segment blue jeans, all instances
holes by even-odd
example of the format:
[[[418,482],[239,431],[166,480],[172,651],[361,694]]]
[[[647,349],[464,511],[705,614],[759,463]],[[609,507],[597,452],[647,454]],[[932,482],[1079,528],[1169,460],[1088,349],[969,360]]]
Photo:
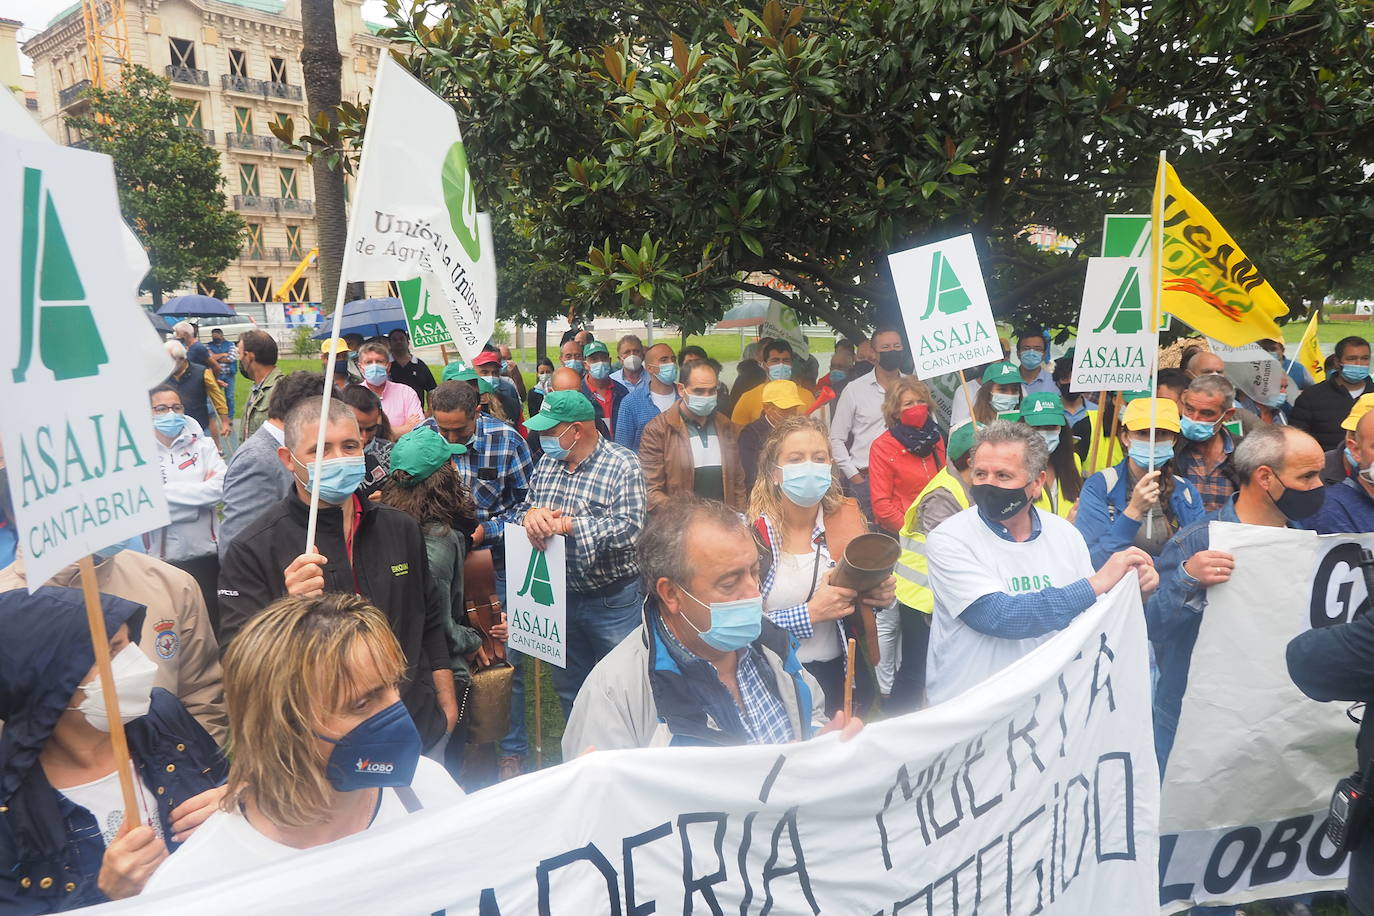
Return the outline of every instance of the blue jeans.
[[[235,377],[231,375],[226,379],[228,386],[224,391],[229,416],[232,421],[235,415]]]
[[[591,592],[568,592],[565,640],[567,668],[553,668],[552,675],[565,718],[569,716],[577,694],[593,667],[638,626],[641,619],[642,599],[638,577],[633,577]]]

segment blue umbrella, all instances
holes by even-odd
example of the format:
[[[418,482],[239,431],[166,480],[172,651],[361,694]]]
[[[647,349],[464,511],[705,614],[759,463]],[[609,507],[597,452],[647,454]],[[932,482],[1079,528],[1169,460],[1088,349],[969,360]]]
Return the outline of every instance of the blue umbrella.
[[[349,302],[344,305],[339,334],[357,333],[367,337],[384,335],[395,329],[407,330],[406,314],[400,299],[392,297],[380,297]],[[321,327],[313,339],[325,339],[331,336],[332,316],[321,316]]]
[[[156,314],[162,316],[201,317],[215,317],[232,316],[236,313],[225,302],[213,297],[195,294],[175,297],[168,300],[158,309]]]

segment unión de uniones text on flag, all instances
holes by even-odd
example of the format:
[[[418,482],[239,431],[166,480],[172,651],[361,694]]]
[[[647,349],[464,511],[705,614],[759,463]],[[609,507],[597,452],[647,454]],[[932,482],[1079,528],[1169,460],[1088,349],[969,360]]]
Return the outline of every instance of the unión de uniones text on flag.
[[[1275,319],[1289,312],[1286,305],[1258,269],[1216,219],[1183,185],[1172,166],[1161,160],[1153,203],[1155,224],[1162,225],[1162,261],[1163,285],[1159,306],[1200,332],[1232,346],[1240,346],[1262,338],[1281,336]]]

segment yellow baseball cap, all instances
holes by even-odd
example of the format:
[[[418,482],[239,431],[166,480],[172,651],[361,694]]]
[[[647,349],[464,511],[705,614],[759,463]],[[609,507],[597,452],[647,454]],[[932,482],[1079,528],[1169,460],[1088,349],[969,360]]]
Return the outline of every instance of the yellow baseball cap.
[[[1365,394],[1358,398],[1353,404],[1349,413],[1341,425],[1342,429],[1349,431],[1355,430],[1361,418],[1374,407],[1374,394]]]
[[[322,341],[320,349],[321,354],[327,354],[331,352],[340,353],[346,353],[350,351],[347,344],[342,338],[328,338]]]
[[[1151,404],[1155,404],[1155,429],[1181,432],[1180,417],[1177,404],[1171,399],[1142,397],[1131,401],[1125,407],[1122,423],[1127,430],[1148,430],[1151,425]]]
[[[808,402],[803,399],[795,382],[788,380],[774,380],[766,383],[763,388],[761,398],[762,403],[770,404],[781,409],[806,406]]]

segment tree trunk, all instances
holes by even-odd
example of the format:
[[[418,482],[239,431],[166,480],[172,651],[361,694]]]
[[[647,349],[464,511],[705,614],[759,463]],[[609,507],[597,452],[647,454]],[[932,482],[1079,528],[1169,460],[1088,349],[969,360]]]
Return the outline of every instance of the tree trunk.
[[[154,312],[163,305],[163,299],[162,290],[159,285],[153,284],[150,289],[152,301],[152,307]]]
[[[337,121],[334,111],[341,101],[341,78],[342,56],[338,48],[335,20],[334,0],[301,0],[303,45],[301,59],[308,112],[311,122],[322,111],[331,122]],[[340,274],[347,234],[347,218],[344,200],[344,177],[340,168],[329,169],[322,160],[312,163],[312,172],[318,239],[322,311],[330,314],[336,306]]]
[[[536,366],[538,359],[544,357],[547,351],[547,319],[539,316],[536,320],[535,360]]]

